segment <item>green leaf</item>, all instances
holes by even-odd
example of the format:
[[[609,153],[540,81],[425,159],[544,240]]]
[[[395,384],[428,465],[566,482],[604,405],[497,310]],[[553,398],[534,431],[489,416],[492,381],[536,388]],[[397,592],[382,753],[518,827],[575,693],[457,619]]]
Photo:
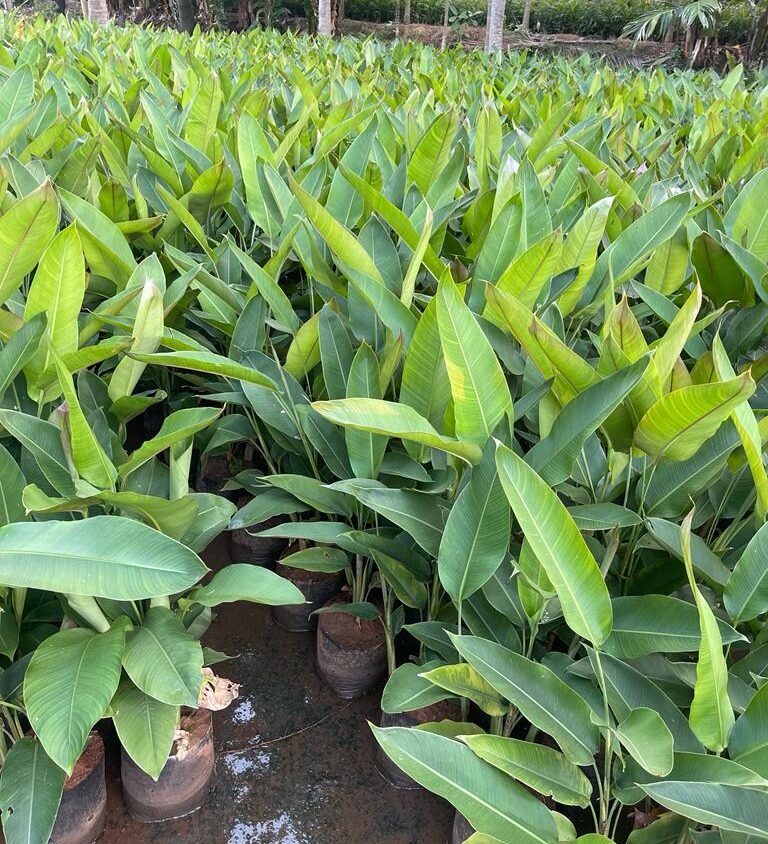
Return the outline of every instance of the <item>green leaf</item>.
[[[553,798],[557,803],[587,808],[592,791],[592,785],[579,768],[554,749],[527,741],[491,735],[462,736],[462,740],[482,759],[541,794]]]
[[[483,586],[498,568],[509,549],[510,527],[510,513],[496,468],[493,443],[487,443],[482,461],[472,469],[469,481],[458,494],[448,516],[438,554],[438,574],[443,587],[455,602],[459,603]]]
[[[10,338],[0,352],[0,397],[4,396],[9,387],[17,375],[35,355],[46,327],[46,316],[41,313],[25,321],[21,326]]]
[[[589,704],[550,670],[494,642],[479,638],[466,636],[451,636],[452,641],[464,659],[472,665],[496,691],[518,708],[525,718],[537,727],[553,737],[567,757],[577,765],[591,765],[599,746],[598,727],[591,722]]]
[[[75,488],[69,461],[62,445],[61,432],[55,425],[27,414],[12,410],[0,409],[0,424],[30,452],[49,483],[61,494],[69,497],[75,495]]]
[[[672,771],[674,759],[674,742],[672,734],[658,713],[648,708],[639,707],[632,710],[628,716],[618,724],[616,731],[621,744],[644,769],[655,776],[664,777]]]
[[[439,660],[434,660],[420,665],[410,662],[400,666],[392,673],[387,682],[382,693],[381,704],[382,711],[388,713],[398,713],[407,712],[427,707],[451,697],[451,693],[445,691],[429,681],[425,675],[442,664]]]
[[[27,670],[24,681],[24,699],[26,711],[32,728],[52,760],[69,774],[83,751],[89,735],[96,722],[102,718],[118,686],[125,640],[125,628],[118,624],[107,632],[99,633],[80,628],[61,631],[48,638],[37,647]]]
[[[27,379],[30,383],[52,365],[51,350],[61,356],[78,350],[78,320],[86,288],[86,277],[82,250],[76,228],[70,225],[53,239],[42,256],[28,293],[24,311],[25,323],[41,312],[46,314],[49,346],[36,353],[27,366]]]
[[[352,429],[374,433],[418,443],[456,455],[469,463],[479,463],[482,453],[479,447],[473,443],[453,439],[439,434],[426,419],[410,406],[378,399],[354,398],[315,402],[311,405],[320,415],[334,423]]]
[[[351,486],[350,490],[360,502],[391,521],[409,533],[413,538],[427,553],[437,556],[439,547],[445,524],[445,514],[433,495],[415,491]]]
[[[136,600],[179,593],[192,586],[208,571],[197,555],[177,542],[136,521],[117,516],[98,516],[74,522],[13,523],[0,529],[0,581],[7,586],[40,589],[53,592],[109,598],[116,600]]]
[[[727,581],[723,595],[725,607],[734,623],[752,619],[764,613],[768,607],[768,542],[768,525],[763,525],[748,543]]]
[[[49,841],[58,811],[66,775],[65,771],[52,761],[39,741],[26,735],[15,742],[6,755],[0,778],[0,809],[2,816],[4,837],[7,844],[45,844]]]
[[[0,526],[16,522],[21,522],[25,520],[26,514],[22,499],[22,495],[26,481],[17,463],[4,447],[0,446]]]
[[[97,487],[104,489],[112,489],[117,476],[117,471],[93,431],[80,405],[71,374],[62,363],[60,358],[54,352],[54,359],[59,383],[67,405],[66,414],[73,462],[80,476]]]
[[[280,558],[281,565],[309,571],[332,573],[342,571],[349,565],[347,554],[343,550],[324,547],[311,547]]]
[[[229,565],[216,572],[210,582],[199,588],[193,590],[187,595],[187,600],[210,607],[237,601],[246,601],[274,606],[304,603],[305,597],[293,583],[262,566],[240,563]]]
[[[462,298],[450,277],[446,276],[440,283],[437,295],[437,316],[440,338],[453,397],[457,437],[481,445],[487,441],[505,414],[511,417],[512,403],[508,387],[499,362],[487,338]]]
[[[501,694],[471,665],[466,662],[453,665],[441,665],[428,671],[424,671],[422,676],[436,686],[460,697],[470,700],[485,714],[495,717],[503,717],[509,712],[509,705]]]
[[[748,371],[741,375],[726,381],[682,387],[664,396],[653,404],[642,418],[635,432],[635,445],[655,459],[663,457],[674,460],[684,460],[692,457],[705,442],[717,433],[718,428],[732,413],[741,404],[753,394],[755,385]]]
[[[556,418],[549,433],[527,452],[525,460],[546,482],[553,486],[564,482],[570,475],[588,437],[596,431],[620,405],[643,375],[648,365],[648,358],[642,358],[631,365],[612,374],[581,392],[564,406]]]
[[[611,634],[612,612],[608,591],[599,568],[574,522],[553,490],[519,457],[500,443],[497,448],[496,459],[500,480],[515,516],[534,554],[544,569],[558,595],[566,622],[573,631],[596,645],[600,644]]]
[[[59,188],[58,192],[65,210],[69,216],[76,224],[81,243],[88,265],[94,274],[110,279],[121,290],[125,287],[137,266],[128,242],[119,227],[93,205],[79,196]]]
[[[636,658],[656,653],[686,653],[698,651],[701,639],[698,612],[695,605],[671,596],[661,595],[643,595],[639,596],[626,596],[613,599],[613,626],[611,635],[604,644],[605,651],[622,659]],[[727,644],[744,640],[743,636],[724,621],[716,619],[723,641]]]
[[[746,398],[741,404],[734,408],[731,418],[738,432],[754,482],[757,496],[756,517],[760,520],[765,520],[768,515],[768,476],[763,461],[763,453],[760,429],[755,414]],[[712,345],[713,360],[717,377],[721,380],[735,377],[735,373],[719,335],[717,334]]]
[[[114,723],[121,745],[138,766],[156,781],[168,761],[173,745],[179,711],[177,707],[161,702],[146,694],[129,681],[125,679],[121,684],[111,703]]]
[[[765,791],[728,784],[675,781],[671,780],[657,783],[641,784],[641,789],[659,804],[697,822],[736,832],[757,836],[760,840],[768,836],[768,795]]]
[[[388,441],[387,437],[357,428],[350,427],[345,430],[346,446],[352,470],[356,477],[374,479],[378,476],[381,463]],[[371,347],[364,343],[357,350],[348,376],[346,396],[348,400],[360,399],[376,400],[381,398],[380,367],[376,355]]]
[[[768,774],[768,685],[763,685],[755,694],[746,709],[736,721],[729,739],[728,752],[731,759],[752,770],[764,777]]]
[[[208,352],[190,351],[148,354],[131,353],[132,357],[145,363],[206,373],[241,381],[271,390],[278,389],[273,381],[258,370],[241,365],[225,357]]]
[[[466,746],[452,739],[423,731],[396,727],[383,729],[370,725],[380,746],[400,768],[420,784],[446,799],[460,811],[477,831],[517,844],[554,844],[558,837],[553,817],[543,804],[508,777],[481,760]]]
[[[57,229],[59,216],[59,207],[51,181],[47,179],[40,187],[23,197],[8,211],[0,217],[0,304],[4,303],[17,289],[24,278],[38,262]]]
[[[126,672],[136,686],[152,698],[173,706],[180,705],[197,708],[202,682],[203,657],[200,643],[185,628],[177,616],[164,606],[152,606],[147,612],[141,626],[135,628],[126,635],[123,663]]]
[[[692,730],[703,744],[711,750],[720,753],[727,745],[729,736],[734,724],[733,708],[728,695],[728,670],[723,650],[722,638],[713,613],[695,582],[690,540],[693,515],[692,511],[684,520],[681,528],[683,556],[690,586],[699,612],[701,636],[694,694],[690,709],[689,719]]]
[[[139,448],[134,451],[128,459],[117,468],[121,477],[125,477],[160,453],[189,438],[215,421],[221,414],[221,409],[201,407],[202,408],[188,408],[173,412],[165,418],[157,435],[143,443]]]

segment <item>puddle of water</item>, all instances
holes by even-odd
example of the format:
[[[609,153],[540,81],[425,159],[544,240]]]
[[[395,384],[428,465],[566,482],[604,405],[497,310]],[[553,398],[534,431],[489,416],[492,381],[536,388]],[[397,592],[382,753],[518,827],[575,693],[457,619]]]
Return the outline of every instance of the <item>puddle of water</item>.
[[[283,813],[277,818],[257,823],[238,822],[232,827],[227,844],[279,844],[311,844],[311,840],[296,828],[290,816],[286,813]]]
[[[245,698],[235,707],[232,713],[232,720],[234,724],[242,725],[251,723],[256,718],[256,712],[252,700],[249,698]]]

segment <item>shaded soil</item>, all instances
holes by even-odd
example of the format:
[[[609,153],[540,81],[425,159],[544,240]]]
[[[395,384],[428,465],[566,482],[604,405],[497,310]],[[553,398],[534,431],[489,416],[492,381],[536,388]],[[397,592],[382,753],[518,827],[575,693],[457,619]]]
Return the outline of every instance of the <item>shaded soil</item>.
[[[273,623],[268,607],[238,604],[227,606],[206,637],[206,645],[240,656],[238,660],[217,665],[217,672],[241,684],[240,697],[229,709],[213,714],[217,755],[215,785],[207,805],[191,817],[146,827],[132,819],[121,803],[117,746],[108,740],[108,774],[109,808],[107,828],[99,844],[276,844],[444,844],[448,841],[454,812],[442,800],[424,791],[400,792],[385,783],[374,767],[375,742],[365,721],[378,722],[380,690],[350,703],[342,702],[319,680],[314,667],[315,633],[285,633]],[[227,542],[218,541],[205,557],[210,567],[220,568]]]
[[[385,642],[384,631],[381,622],[377,619],[362,619],[343,612],[333,612],[320,614],[319,625],[326,636],[339,646],[352,649],[365,650],[379,646],[383,647]],[[343,592],[327,602],[326,606],[350,603],[350,594]]]
[[[71,776],[67,778],[64,787],[65,791],[70,791],[76,787],[87,778],[100,763],[104,753],[104,748],[103,741],[100,735],[94,731],[91,734],[88,740],[84,751],[76,763]]]
[[[504,39],[505,49],[518,50],[526,49],[548,52],[558,52],[571,55],[587,52],[594,55],[601,55],[619,62],[639,65],[667,57],[676,49],[675,45],[648,41],[635,44],[631,39],[598,40],[565,33],[547,35],[506,31]],[[340,35],[373,35],[384,40],[390,40],[398,37],[403,40],[414,40],[435,46],[441,45],[442,26],[422,24],[401,25],[396,29],[393,23],[376,23],[344,19],[337,25]],[[461,44],[468,49],[483,47],[485,40],[485,27],[467,27]],[[303,32],[306,28],[306,18],[291,18],[288,25],[292,29]],[[459,44],[456,34],[449,30],[448,44]]]

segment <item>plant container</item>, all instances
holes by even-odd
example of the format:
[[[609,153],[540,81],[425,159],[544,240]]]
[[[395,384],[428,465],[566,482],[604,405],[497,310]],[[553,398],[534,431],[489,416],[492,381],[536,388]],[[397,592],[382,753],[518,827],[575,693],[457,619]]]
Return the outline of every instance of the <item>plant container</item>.
[[[107,797],[105,777],[105,757],[103,740],[97,732],[93,731],[89,737],[85,749],[75,765],[72,774],[65,783],[57,817],[50,839],[50,844],[92,844],[101,834],[105,826],[107,807]]]
[[[387,662],[384,629],[379,619],[370,620],[360,619],[344,612],[332,612],[319,614],[316,649],[317,655],[317,666],[319,674],[340,698],[349,700],[365,695],[379,684],[386,676]],[[343,593],[326,603],[328,605],[349,602],[349,594]]]
[[[198,709],[181,717],[181,728],[189,734],[189,740],[185,750],[180,752],[178,742],[156,782],[135,764],[123,749],[121,763],[123,795],[125,804],[137,820],[146,823],[160,822],[188,815],[198,810],[206,801],[214,774],[215,760],[211,711],[206,709]]]

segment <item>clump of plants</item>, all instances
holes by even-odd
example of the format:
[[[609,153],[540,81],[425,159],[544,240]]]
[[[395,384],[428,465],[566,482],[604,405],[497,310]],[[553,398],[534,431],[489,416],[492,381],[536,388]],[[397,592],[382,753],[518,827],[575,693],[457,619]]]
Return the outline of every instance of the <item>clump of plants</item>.
[[[493,58],[369,40],[320,43],[276,32],[196,36],[57,21],[21,25],[13,17],[0,20],[0,521],[0,697],[5,736],[0,804],[6,841],[48,841],[65,784],[100,718],[115,721],[138,815],[141,777],[162,778],[188,752],[194,710],[224,706],[237,690],[213,674],[222,659],[201,644],[216,607],[247,599],[276,606],[276,619],[315,628],[321,673],[344,698],[384,685],[381,723],[372,727],[391,780],[436,791],[458,809],[455,839],[474,842],[743,842],[767,836],[764,694],[768,479],[764,464],[768,247],[765,76],[616,69],[585,59]],[[211,575],[198,555],[226,529],[244,557]],[[324,580],[330,591],[319,599],[309,585]]]

